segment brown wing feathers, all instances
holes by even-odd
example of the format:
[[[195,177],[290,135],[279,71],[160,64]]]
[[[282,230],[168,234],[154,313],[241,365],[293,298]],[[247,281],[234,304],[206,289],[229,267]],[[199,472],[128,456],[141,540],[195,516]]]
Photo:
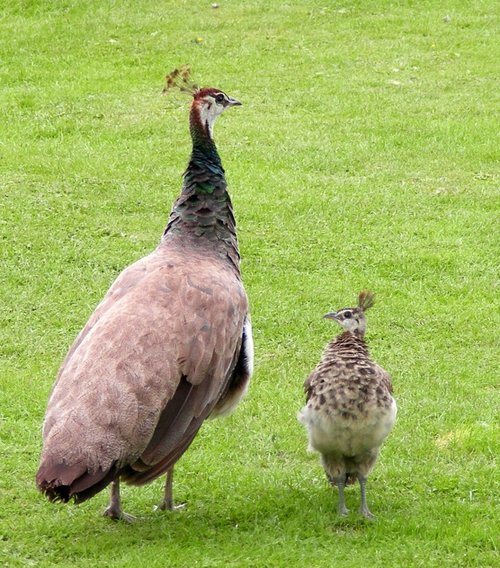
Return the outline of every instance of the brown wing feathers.
[[[183,375],[176,392],[163,411],[152,439],[138,461],[124,471],[121,477],[128,483],[134,485],[141,485],[147,483],[167,471],[178,459],[190,445],[203,422],[209,415],[214,405],[220,398],[222,392],[215,392],[208,396],[210,403],[206,404],[207,392],[203,390],[201,385],[192,385]],[[239,356],[240,343],[235,351]],[[227,390],[228,385],[224,385],[222,393]],[[186,420],[186,415],[192,418]],[[236,367],[233,363],[230,368]],[[215,368],[214,373],[219,372]]]

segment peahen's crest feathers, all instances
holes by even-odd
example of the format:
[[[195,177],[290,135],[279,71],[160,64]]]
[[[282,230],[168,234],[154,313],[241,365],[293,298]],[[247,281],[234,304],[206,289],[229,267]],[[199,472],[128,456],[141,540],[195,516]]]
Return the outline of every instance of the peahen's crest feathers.
[[[195,95],[199,88],[191,79],[191,69],[189,65],[185,64],[180,67],[175,69],[166,76],[166,83],[163,89],[163,94],[166,94],[174,88],[178,88],[181,92],[185,92],[190,94]]]
[[[373,306],[375,302],[375,294],[368,290],[364,290],[360,292],[358,302],[358,307],[365,311]]]

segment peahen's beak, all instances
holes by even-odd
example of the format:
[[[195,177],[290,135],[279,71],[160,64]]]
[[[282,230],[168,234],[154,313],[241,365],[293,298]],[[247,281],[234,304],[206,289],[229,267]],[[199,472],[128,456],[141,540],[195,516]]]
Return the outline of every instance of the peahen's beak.
[[[241,102],[236,99],[229,97],[228,98],[228,106],[241,106],[242,104]]]
[[[322,317],[326,319],[331,319],[338,320],[337,312],[329,312]]]

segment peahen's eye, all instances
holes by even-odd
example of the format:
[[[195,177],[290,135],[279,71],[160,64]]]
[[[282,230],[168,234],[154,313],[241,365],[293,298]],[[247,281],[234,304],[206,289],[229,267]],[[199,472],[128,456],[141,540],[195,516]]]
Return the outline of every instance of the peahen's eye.
[[[221,93],[220,93],[215,96],[215,98],[216,102],[220,104],[223,103],[224,99],[224,95]]]
[[[347,311],[345,312],[344,313],[344,318],[348,319],[352,317],[352,312],[348,311]]]

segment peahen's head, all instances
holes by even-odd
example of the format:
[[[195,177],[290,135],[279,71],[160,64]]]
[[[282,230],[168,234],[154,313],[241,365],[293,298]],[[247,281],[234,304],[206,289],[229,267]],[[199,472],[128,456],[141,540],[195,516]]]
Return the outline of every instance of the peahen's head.
[[[366,329],[366,322],[365,311],[373,306],[375,295],[366,289],[359,294],[357,306],[352,308],[343,308],[334,312],[327,313],[324,317],[328,319],[332,319],[338,323],[344,329],[362,337],[364,336]]]
[[[165,93],[177,86],[181,91],[192,94],[193,100],[191,108],[190,119],[191,130],[194,137],[205,136],[211,139],[213,135],[213,127],[216,119],[225,110],[233,106],[241,105],[241,102],[229,96],[219,89],[213,88],[198,88],[192,81],[190,77],[191,72],[189,66],[184,66],[175,70],[166,77],[167,82],[163,91]]]
[[[213,134],[213,126],[218,116],[228,108],[235,106],[241,105],[241,102],[229,96],[219,89],[211,88],[203,88],[196,91],[193,95],[193,99],[191,114],[192,119],[208,133],[211,138]]]

